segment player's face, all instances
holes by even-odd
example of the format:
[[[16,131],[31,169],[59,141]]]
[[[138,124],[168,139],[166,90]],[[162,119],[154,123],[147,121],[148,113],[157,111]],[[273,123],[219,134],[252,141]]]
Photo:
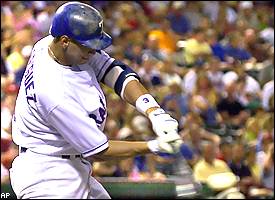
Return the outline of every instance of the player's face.
[[[66,60],[72,65],[82,64],[86,63],[91,55],[95,54],[95,50],[84,46],[80,44],[73,40],[69,39],[68,45],[66,49]]]

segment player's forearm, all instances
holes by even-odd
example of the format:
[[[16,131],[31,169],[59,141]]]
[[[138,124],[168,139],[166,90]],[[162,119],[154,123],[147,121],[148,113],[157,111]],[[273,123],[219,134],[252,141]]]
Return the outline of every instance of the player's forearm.
[[[92,156],[91,157],[92,160],[101,161],[103,161],[113,159],[124,159],[130,157],[131,157],[142,154],[146,154],[151,152],[148,147],[147,142],[141,142],[143,141],[138,142],[132,141],[134,142],[124,141],[116,141],[110,140],[109,143],[109,148],[104,151]]]
[[[124,93],[124,99],[129,103],[134,106],[135,106],[135,103],[139,96],[143,95],[144,94],[148,93],[147,89],[144,88],[142,84],[138,81],[136,80],[132,80],[134,81],[131,81],[126,85]]]
[[[129,103],[134,106],[136,106],[136,102],[139,97],[145,94],[149,94],[148,90],[137,80],[132,80],[134,81],[131,81],[126,85],[124,93],[124,99]],[[149,108],[146,112],[147,114],[159,107],[157,106],[153,106],[155,107]]]

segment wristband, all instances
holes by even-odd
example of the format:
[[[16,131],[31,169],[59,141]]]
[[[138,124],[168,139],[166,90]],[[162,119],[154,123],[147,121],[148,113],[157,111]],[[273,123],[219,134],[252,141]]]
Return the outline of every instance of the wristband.
[[[150,108],[155,107],[160,107],[160,106],[156,101],[152,95],[148,94],[143,94],[145,95],[141,95],[136,101],[136,109],[143,114],[146,115],[146,111]]]

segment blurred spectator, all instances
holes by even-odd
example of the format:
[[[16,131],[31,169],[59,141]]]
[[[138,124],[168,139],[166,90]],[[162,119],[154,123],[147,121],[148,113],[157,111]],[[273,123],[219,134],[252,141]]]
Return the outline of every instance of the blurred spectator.
[[[119,169],[117,165],[117,161],[105,161],[103,162],[95,162],[93,163],[93,167],[92,172],[95,177],[117,177],[122,176],[122,174],[119,170]]]
[[[260,133],[261,129],[260,120],[262,117],[262,111],[259,110],[255,115],[248,118],[245,124],[244,137],[245,142],[250,143],[255,143]]]
[[[2,129],[8,132],[9,133],[11,133],[11,124],[12,116],[12,112],[9,107],[8,99],[7,95],[3,94],[5,95],[1,98],[1,129]]]
[[[1,161],[1,184],[8,184],[9,182],[9,171],[2,163]]]
[[[21,46],[14,44],[12,49],[11,54],[8,55],[6,59],[7,66],[9,69],[10,73],[12,73],[14,74],[19,70],[24,67],[25,63],[25,60],[22,54],[21,53]]]
[[[175,117],[179,122],[179,128],[181,128],[184,126],[182,117],[186,115],[189,111],[188,104],[190,96],[182,91],[182,88],[180,87],[180,83],[174,80],[175,81],[171,81],[168,86],[169,88],[169,93],[166,94],[163,99],[161,104],[163,108],[164,109]]]
[[[258,16],[256,12],[254,12],[254,5],[252,1],[241,1],[239,2],[238,11],[238,19],[236,20],[243,20],[247,22],[251,28],[258,28],[259,26],[259,21]]]
[[[188,94],[193,94],[195,92],[198,79],[198,75],[201,74],[201,75],[205,73],[207,74],[207,69],[204,68],[208,67],[209,63],[206,63],[202,65],[196,65],[190,68],[188,68],[183,76],[183,78],[181,82],[181,87],[182,87],[184,92]]]
[[[271,145],[274,145],[274,116],[272,117],[270,117],[265,120],[265,123],[262,124],[262,129],[259,135],[258,136],[256,144],[256,152],[257,150],[256,156],[257,162],[260,164],[261,168],[261,172],[263,172],[263,164],[267,158],[268,153]],[[267,126],[268,124],[269,128]],[[269,124],[268,122],[269,120]]]
[[[268,59],[269,56],[268,51],[270,45],[265,42],[264,40],[257,36],[257,33],[255,29],[249,28],[250,29],[246,29],[244,33],[244,40],[247,51],[252,55],[250,56],[254,57],[257,61],[258,62],[262,62]]]
[[[245,109],[245,107],[241,104],[236,95],[236,87],[237,89],[235,82],[231,84],[226,86],[225,91],[226,89],[226,93],[217,104],[217,109],[221,116],[224,123],[238,127],[242,127],[244,123],[249,116],[249,114]]]
[[[241,190],[247,197],[249,190],[249,189],[252,185],[256,184],[256,182],[253,177],[250,169],[248,165],[244,162],[245,158],[245,149],[244,144],[237,142],[236,141],[233,145],[232,152],[232,160],[229,165],[230,168],[234,174],[240,178],[240,184]]]
[[[268,148],[266,157],[263,164],[263,172],[262,177],[263,185],[267,188],[273,190],[274,190],[274,144],[270,144]]]
[[[8,23],[10,25],[15,28],[16,31],[19,31],[23,29],[24,27],[29,26],[36,27],[36,22],[33,17],[31,9],[27,7],[23,4],[19,2],[10,2],[9,1],[8,6],[5,7],[4,11],[6,15],[5,16]]]
[[[37,29],[41,36],[42,37],[48,34],[48,33],[51,23],[55,10],[55,6],[50,4],[47,4],[47,2],[39,1],[33,2],[34,5],[33,5],[35,9],[34,10],[34,16],[37,23]]]
[[[199,27],[200,25],[200,23],[203,17],[201,13],[201,5],[200,7],[201,2],[195,1],[189,2],[191,1],[186,1],[185,4],[186,4],[184,8],[184,15],[188,20],[190,24],[190,31],[191,31]],[[188,32],[188,36],[190,33],[191,32]],[[183,36],[187,36],[186,34]]]
[[[238,32],[233,32],[228,35],[228,43],[226,44],[224,48],[227,62],[232,62],[235,60],[243,61],[248,60],[253,57],[251,55],[247,50],[246,50],[244,45],[244,41],[240,33]]]
[[[208,77],[207,75],[207,71],[205,70],[201,71],[203,72],[198,73],[198,77],[196,83],[193,93],[194,94],[199,95],[203,98],[208,102],[208,106],[211,107],[215,107],[215,106],[217,103],[218,99],[218,95],[211,81]]]
[[[245,65],[241,64],[243,63],[235,62],[237,63],[234,63],[233,71],[230,71],[224,74],[223,79],[225,85],[226,85],[232,82],[236,82],[237,83],[239,100],[244,104],[242,105],[247,105],[250,101],[257,100],[260,98],[261,89],[260,84],[257,80],[250,75],[249,74],[245,69]]]
[[[1,127],[1,184],[4,183],[8,183],[9,181],[9,170],[8,172],[9,167],[9,163],[6,162],[6,159],[3,158],[6,156],[6,152],[8,152],[10,148],[11,150],[12,140],[11,135]]]
[[[3,77],[7,77],[8,73],[8,70],[4,60],[1,54],[1,79]]]
[[[12,141],[11,135],[9,131],[5,130],[2,126],[2,115],[1,117],[1,184],[6,183],[6,184],[9,183],[9,171],[8,171],[11,167],[12,160],[18,155],[17,147],[15,145]]]
[[[269,102],[273,94],[274,97],[274,80],[272,80],[268,82],[263,86],[262,93],[262,107],[267,111],[271,110],[270,109],[270,105]],[[274,102],[274,98],[273,96],[273,100]]]
[[[120,127],[119,123],[117,123],[116,119],[110,118],[108,118],[106,122],[105,128],[106,132],[106,133],[108,136],[108,138],[114,140],[114,139],[118,139],[118,134],[121,127]]]
[[[246,158],[245,161],[247,163],[247,167],[248,166],[254,181],[255,181],[255,183],[260,185],[261,183],[261,167],[260,165],[257,161],[256,156],[256,146],[257,145],[253,144],[249,146],[248,145],[245,155]]]
[[[5,61],[1,54],[1,99],[2,97],[2,93],[4,96],[3,90],[14,81],[14,74],[11,73],[7,67],[6,62],[6,58]]]
[[[118,96],[112,92],[111,92],[107,90],[106,92],[109,94],[108,97],[107,106],[113,109],[108,109],[108,114],[110,118],[115,119],[118,124],[119,127],[122,127],[125,122],[126,124],[128,116],[129,115],[132,113],[128,113],[127,110],[129,108],[125,103],[121,103]],[[124,115],[120,114],[122,113],[126,113]]]
[[[165,59],[164,61],[159,63],[159,66],[158,66],[161,73],[162,81],[163,79],[163,84],[168,86],[169,85],[172,83],[176,83],[180,84],[181,80],[181,75],[179,70],[177,70],[178,68],[175,63],[174,63],[172,59]]]
[[[6,152],[1,152],[1,164],[3,164],[6,169],[10,169],[12,164],[12,162],[14,159],[18,154],[18,150],[17,145],[15,145],[12,141],[9,147]]]
[[[180,148],[180,152],[181,154],[187,162],[191,167],[195,167],[193,166],[198,162],[199,158],[198,155],[195,154],[189,146],[188,144],[183,143]]]
[[[149,17],[150,22],[150,26],[153,28],[157,28],[161,22],[165,17],[167,14],[169,7],[171,3],[170,1],[157,1],[159,2],[153,1],[144,1],[142,2],[148,6],[147,8],[151,11]],[[147,13],[148,15],[148,12]]]
[[[7,152],[9,149],[12,143],[12,141],[11,134],[6,131],[5,129],[1,128],[1,153],[3,152]]]
[[[230,1],[229,1],[220,2],[220,4],[219,15],[217,23],[218,24],[220,25],[219,29],[219,33],[226,34],[227,34],[232,31],[234,31],[238,15],[237,10],[238,2]]]
[[[147,36],[146,39],[145,48],[144,48],[142,53],[143,57],[149,58],[147,57],[151,57],[158,60],[163,60],[165,59],[165,55],[160,49],[158,44],[158,40],[157,37],[153,37]],[[146,59],[144,58],[142,58],[144,59]]]
[[[1,55],[2,57],[6,57],[9,53],[10,54],[11,49],[13,44],[13,39],[15,34],[15,30],[12,27],[8,26],[3,26],[5,25],[1,26]]]
[[[220,94],[223,92],[224,88],[224,84],[222,79],[224,74],[222,70],[222,66],[220,61],[219,61],[217,57],[211,57],[206,64],[207,68],[207,69],[206,73],[208,78],[211,82],[217,93]]]
[[[260,36],[260,38],[269,43],[274,47],[274,22],[273,23],[273,27],[266,27],[265,29],[261,30],[259,34]],[[272,20],[274,21],[274,19]]]
[[[194,65],[201,64],[204,62],[207,57],[211,56],[212,52],[210,45],[206,42],[206,37],[203,29],[199,28],[193,30],[191,38],[187,39],[185,45],[185,47],[183,51],[183,54],[185,61],[187,67],[194,67]]]
[[[186,115],[184,125],[185,123],[184,129],[180,131],[180,133],[182,137],[185,142],[189,147],[193,153],[199,157],[200,157],[201,153],[201,145],[206,139],[206,141],[210,141],[214,144],[213,148],[218,148],[220,144],[221,139],[219,136],[207,131],[206,130],[202,128],[202,120],[198,114],[196,113],[191,112]]]
[[[142,83],[148,87],[151,87],[155,85],[159,85],[162,84],[162,80],[160,72],[157,66],[158,62],[156,58],[152,57],[153,56],[144,55],[142,59],[142,67],[137,69],[137,72],[141,78]]]
[[[214,107],[212,107],[206,99],[206,97],[202,97],[201,95],[194,95],[190,98],[189,107],[190,112],[196,113],[201,118],[203,127],[216,127],[218,123],[217,123],[220,117],[219,116]]]
[[[136,43],[133,44],[129,46],[128,45],[128,49],[126,49],[125,54],[125,58],[126,58],[133,62],[134,63],[139,64],[139,66],[142,62],[142,54],[141,56],[142,49],[142,45],[140,44],[134,44]]]
[[[204,1],[203,3],[202,1],[203,9],[202,7],[203,13],[203,14],[209,18],[213,23],[216,23],[217,22],[220,6],[219,2],[217,1]]]
[[[202,148],[202,159],[198,161],[199,162],[194,165],[194,176],[195,180],[200,182],[202,183],[206,183],[207,178],[211,175],[221,173],[227,172],[231,172],[230,168],[228,166],[224,161],[217,159],[216,158],[216,148],[213,148],[213,143],[209,142],[204,142]]]
[[[167,18],[170,21],[172,30],[176,33],[180,35],[183,35],[191,31],[190,21],[189,20],[184,14],[185,6],[185,2],[183,1],[173,1],[172,4],[171,11],[168,13]]]
[[[207,38],[207,40],[210,46],[214,57],[217,57],[220,61],[225,62],[226,60],[226,52],[224,47],[220,41],[219,42],[218,36],[216,30],[212,29],[208,29],[206,32]]]
[[[8,132],[9,133],[11,133],[11,124],[12,116],[14,112],[15,102],[19,88],[19,87],[14,84],[10,84],[6,87],[5,87],[3,91],[4,93],[3,97],[1,97],[1,128]]]
[[[15,81],[14,79],[15,84],[19,87],[25,71],[27,65],[27,61],[28,61],[31,54],[32,48],[33,47],[29,45],[22,47],[21,53],[25,61],[25,62],[20,69],[18,69],[15,73]]]
[[[216,106],[219,98],[217,93],[206,73],[199,73],[195,89],[194,90],[192,98],[190,100],[190,111],[199,113],[204,122],[204,125],[208,127],[217,127],[220,122],[221,122],[221,118],[218,113],[216,109]]]
[[[252,175],[252,174],[248,166],[244,161],[245,157],[245,148],[243,144],[237,142],[233,144],[232,151],[232,160],[229,165],[233,173],[241,178],[241,179],[245,177],[251,177]]]
[[[133,3],[124,3],[120,5],[119,5],[118,9],[121,13],[119,14],[122,15],[118,18],[116,19],[118,20],[117,23],[118,27],[120,28],[122,32],[125,31],[133,31],[138,29],[144,24],[146,27],[146,23],[145,25],[144,22],[146,19],[145,20],[142,14],[141,16],[142,10],[139,10],[139,14],[137,11],[137,7],[136,9],[137,4]]]
[[[151,124],[148,119],[144,116],[139,114],[135,115],[134,115],[130,123],[130,126],[129,126],[132,131],[133,138],[136,140],[148,140],[152,138],[152,135],[154,135],[151,125]]]
[[[268,82],[272,80],[274,80],[274,47],[270,47],[268,51],[269,57],[269,59],[268,59],[263,62],[262,63],[262,68],[260,69],[257,77],[259,82],[261,85],[262,86]]]
[[[170,26],[170,22],[166,19],[163,19],[163,20],[159,26],[159,28],[154,29],[150,31],[149,30],[148,37],[151,39],[156,39],[158,43],[158,46],[161,52],[165,54],[166,57],[172,53],[175,52],[176,48],[176,45],[177,37],[169,27]]]
[[[219,152],[217,154],[217,159],[218,159],[222,160],[228,164],[232,161],[232,142],[225,139],[223,139],[220,144],[219,148]]]
[[[252,111],[254,108],[251,107],[254,102],[254,104],[260,102],[260,85],[257,80],[256,80],[252,77],[244,73],[245,74],[240,75],[237,81],[238,97],[239,100],[242,104],[244,106],[248,109]]]

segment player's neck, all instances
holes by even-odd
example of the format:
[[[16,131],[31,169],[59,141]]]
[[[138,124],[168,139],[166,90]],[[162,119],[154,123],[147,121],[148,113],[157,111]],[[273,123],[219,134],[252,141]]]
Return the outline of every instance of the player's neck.
[[[58,63],[62,65],[69,66],[71,65],[65,61],[64,54],[61,48],[58,48],[58,44],[57,46],[56,44],[52,42],[48,47],[48,52],[51,57]]]

